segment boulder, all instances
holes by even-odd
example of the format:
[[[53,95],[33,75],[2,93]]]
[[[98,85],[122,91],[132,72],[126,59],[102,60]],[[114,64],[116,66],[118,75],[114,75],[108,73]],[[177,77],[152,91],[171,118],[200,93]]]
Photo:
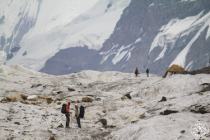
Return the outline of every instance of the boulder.
[[[37,101],[38,100],[38,96],[36,95],[31,95],[27,97],[27,100],[32,101]]]
[[[82,100],[82,102],[93,102],[93,99],[89,97],[83,97]]]
[[[64,128],[63,124],[62,123],[59,125],[58,126],[57,128]]]
[[[53,101],[53,99],[49,97],[50,98],[46,98],[47,104],[51,104]]]
[[[77,91],[75,89],[68,87],[68,91],[70,92]]]
[[[125,95],[121,97],[121,100],[129,99],[133,99],[132,98],[130,94],[131,93],[129,93],[125,94]]]
[[[42,84],[34,84],[30,87],[32,88],[36,88],[42,86]]]
[[[202,88],[200,92],[205,92],[210,91],[210,83],[204,83],[200,85],[202,86]]]
[[[163,102],[167,101],[167,98],[163,96],[161,100],[158,102]]]
[[[50,136],[49,140],[55,140],[55,137],[54,136]]]
[[[178,113],[178,111],[174,110],[166,110],[162,112],[160,112],[160,115],[167,115],[175,113]]]
[[[13,124],[20,125],[20,122],[13,122],[15,123]]]
[[[101,122],[101,124],[104,125],[102,126],[106,128],[107,126],[107,120],[105,119],[101,119],[97,122]]]
[[[130,94],[130,93],[123,95],[129,99],[132,99],[131,95]]]
[[[17,101],[17,97],[13,96],[9,96],[5,98],[4,101],[9,102],[16,102]]]
[[[210,104],[206,105],[192,105],[190,108],[190,112],[202,114],[210,113]]]
[[[27,100],[27,97],[29,96],[22,94],[20,95],[23,100]]]

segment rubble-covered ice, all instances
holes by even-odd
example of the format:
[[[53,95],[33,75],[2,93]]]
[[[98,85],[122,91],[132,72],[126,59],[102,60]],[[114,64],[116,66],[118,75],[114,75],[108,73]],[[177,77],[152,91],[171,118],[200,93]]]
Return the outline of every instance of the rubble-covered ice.
[[[85,140],[100,139],[134,140],[191,140],[196,138],[192,133],[192,128],[198,120],[204,123],[210,129],[210,93],[208,90],[210,79],[210,75],[175,75],[165,78],[160,77],[153,75],[146,77],[145,73],[136,78],[133,73],[108,72],[85,71],[78,73],[74,73],[70,75],[58,76],[54,76],[40,73],[28,70],[20,66],[1,66],[0,77],[0,139],[5,140],[11,139],[20,140],[46,140],[50,139],[63,140]],[[74,104],[77,100],[86,107],[85,119],[81,119],[82,129],[77,128],[76,120],[74,116]],[[70,129],[65,128],[65,117],[60,111],[62,105],[68,97],[71,101],[71,116]],[[206,140],[210,139],[210,133],[202,136]]]

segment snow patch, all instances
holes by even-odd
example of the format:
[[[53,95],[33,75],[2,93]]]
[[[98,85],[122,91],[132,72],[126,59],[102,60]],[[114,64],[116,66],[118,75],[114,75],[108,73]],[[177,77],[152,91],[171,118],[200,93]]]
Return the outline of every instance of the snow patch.
[[[126,61],[128,61],[131,55],[129,52],[132,51],[132,47],[131,49],[132,44],[125,46],[121,46],[117,51],[115,54],[114,58],[112,59],[112,63],[115,65],[120,62],[123,58],[127,57]]]
[[[142,41],[142,40],[141,36],[140,38],[136,39],[135,44],[136,44]]]
[[[177,37],[178,37],[183,33],[190,29],[194,23],[203,13],[203,12],[200,13],[194,16],[189,17],[182,19],[172,19],[168,24],[161,27],[160,31],[157,35],[152,43],[150,48],[149,53],[157,47],[161,47],[163,49],[165,47],[167,47],[167,43],[172,42],[170,43],[174,43],[175,42]]]

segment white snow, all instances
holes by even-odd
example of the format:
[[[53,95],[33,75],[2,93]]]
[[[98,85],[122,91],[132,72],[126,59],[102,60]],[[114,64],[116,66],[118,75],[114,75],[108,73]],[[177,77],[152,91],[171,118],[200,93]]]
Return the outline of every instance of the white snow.
[[[130,57],[131,53],[129,52],[131,52],[133,48],[132,47],[131,48],[132,44],[130,44],[126,46],[122,46],[116,51],[118,52],[114,52],[114,58],[112,59],[112,63],[115,65],[120,62],[123,58],[127,57],[126,61],[128,61]]]
[[[27,100],[37,100],[38,98],[38,96],[36,95],[31,95],[27,97]]]
[[[33,69],[37,70],[41,69],[46,61],[47,60],[54,55],[61,49],[72,47],[81,47],[88,46],[89,49],[100,49],[105,40],[110,36],[114,29],[116,24],[120,17],[123,11],[129,4],[131,0],[91,0],[87,1],[81,0],[76,1],[74,0],[65,0],[61,2],[57,2],[56,0],[47,0],[42,2],[35,26],[25,35],[20,44],[21,48],[18,52],[16,56],[7,63],[10,64],[20,64]],[[27,50],[27,55],[23,56],[22,54]],[[41,46],[42,49],[36,49]]]
[[[160,31],[152,43],[150,48],[149,53],[151,53],[151,51],[157,47],[159,47],[163,49],[165,47],[169,47],[173,46],[173,44],[178,37],[185,32],[189,31],[188,30],[192,31],[192,24],[194,24],[201,16],[203,12],[202,12],[197,15],[189,17],[182,19],[174,19],[170,20],[168,24],[161,27]],[[171,43],[172,45],[168,46],[168,43]]]
[[[155,5],[154,2],[150,4],[149,7],[151,7]]]
[[[128,52],[127,51],[123,51],[119,53],[115,55],[115,56],[112,61],[113,64],[116,64],[123,59]]]
[[[136,39],[135,44],[141,42],[142,40],[141,36],[140,38]]]
[[[186,67],[186,57],[189,51],[192,46],[193,43],[197,40],[200,35],[209,25],[208,26],[209,22],[206,23],[204,22],[204,26],[202,26],[202,27],[195,35],[192,39],[187,45],[177,56],[174,61],[171,61],[173,62],[169,65],[177,64],[183,67]],[[210,12],[207,14],[199,20],[198,19],[197,23],[202,23],[202,22],[208,20],[206,21],[210,21],[209,19],[210,15]]]
[[[159,55],[155,60],[156,61],[164,57],[165,51],[166,53],[167,48],[166,47],[164,48],[163,49]]]

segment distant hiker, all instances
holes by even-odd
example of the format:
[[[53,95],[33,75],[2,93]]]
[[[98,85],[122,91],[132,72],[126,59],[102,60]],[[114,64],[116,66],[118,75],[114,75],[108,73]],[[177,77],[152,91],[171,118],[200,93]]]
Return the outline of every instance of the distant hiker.
[[[134,71],[136,78],[138,76],[139,72],[137,67],[136,66],[135,73]]]
[[[149,76],[149,69],[147,67],[146,72],[148,78]]]
[[[77,101],[75,105],[75,117],[79,128],[81,128],[80,117],[79,106],[78,105],[79,101]]]
[[[67,104],[63,104],[61,109],[61,113],[65,114],[66,118],[66,128],[71,128],[69,127],[70,119],[70,102],[71,101],[67,100]]]

